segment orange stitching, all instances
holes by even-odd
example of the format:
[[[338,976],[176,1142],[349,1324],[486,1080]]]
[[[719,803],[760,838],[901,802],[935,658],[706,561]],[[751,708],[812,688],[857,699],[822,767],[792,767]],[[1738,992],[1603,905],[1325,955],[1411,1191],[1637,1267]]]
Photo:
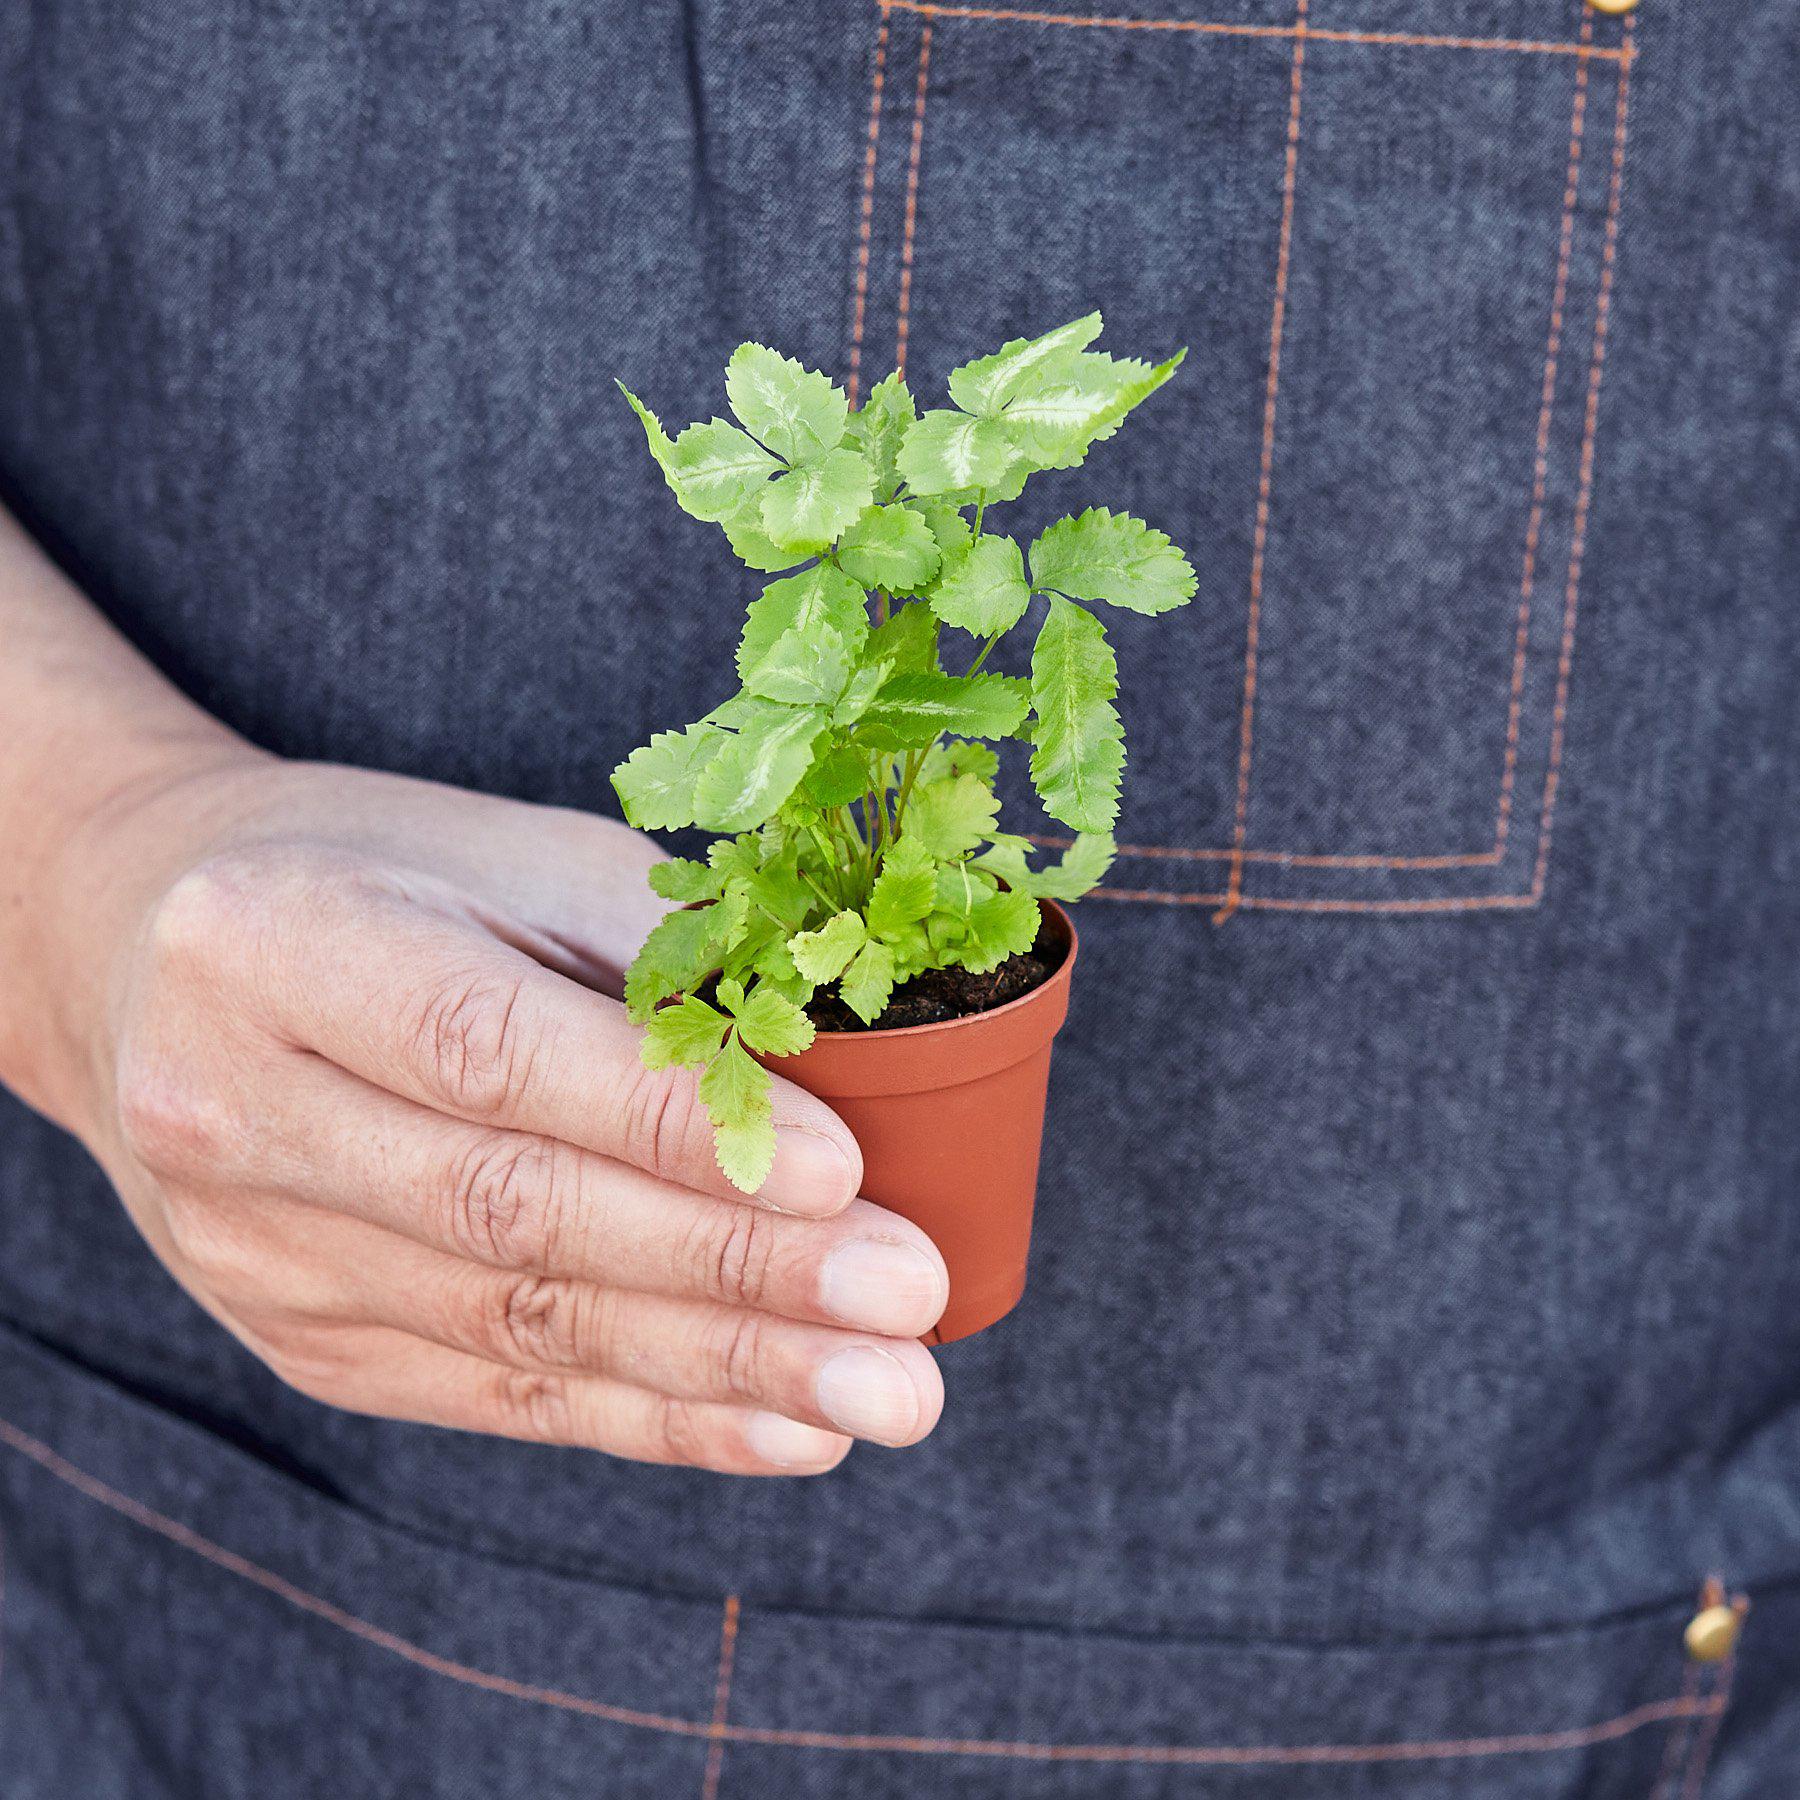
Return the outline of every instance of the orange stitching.
[[[1283,198],[1271,324],[1251,573],[1232,857],[1225,901],[1215,923],[1222,923],[1236,908],[1241,895],[1253,744],[1263,572],[1270,511],[1275,429],[1296,186],[1308,0],[1297,0],[1284,171]]]
[[[628,1709],[547,1688],[529,1686],[440,1656],[353,1615],[87,1474],[40,1441],[0,1418],[0,1441],[84,1496],[303,1611],[430,1672],[487,1691],[621,1724],[683,1737],[797,1748],[979,1756],[1045,1762],[1063,1761],[1228,1766],[1409,1762],[1559,1751],[1613,1741],[1660,1722],[1721,1711],[1720,1701],[1680,1697],[1646,1704],[1596,1724],[1550,1732],[1454,1740],[1399,1742],[1369,1745],[1308,1745],[1281,1747],[1084,1745],[835,1733],[732,1725],[718,1717],[706,1722]],[[735,1643],[735,1609],[729,1633]]]
[[[1698,1800],[1730,1699],[1733,1681],[1735,1656],[1728,1656],[1724,1665],[1719,1686],[1714,1697],[1716,1704],[1699,1731],[1680,1800]]]
[[[913,266],[914,242],[923,132],[927,98],[932,29],[928,21],[921,30],[920,54],[911,141],[903,229],[896,348],[896,371],[904,377],[910,320],[909,315]]]
[[[1170,890],[1121,888],[1102,885],[1091,890],[1083,899],[1108,899],[1122,901],[1141,901],[1174,904],[1220,905],[1226,896],[1216,893],[1183,893]]]
[[[1368,853],[1301,853],[1273,850],[1186,849],[1181,847],[1119,846],[1118,854],[1154,858],[1237,861],[1296,867],[1399,870],[1424,870],[1491,867],[1502,859],[1492,851],[1402,856]]]
[[[1004,1757],[1043,1762],[1138,1763],[1210,1767],[1295,1766],[1400,1763],[1551,1753],[1613,1741],[1670,1718],[1685,1706],[1702,1716],[1718,1710],[1714,1700],[1685,1703],[1677,1698],[1646,1704],[1601,1723],[1558,1731],[1479,1738],[1358,1745],[1308,1745],[1283,1747],[1054,1745],[981,1739],[954,1739],[826,1733],[744,1727],[730,1728],[733,1739],[785,1747]]]
[[[713,1740],[709,1750],[703,1783],[702,1800],[717,1800],[725,1746],[725,1731],[734,1666],[740,1604],[737,1594],[730,1594],[724,1603],[718,1668],[711,1728]]]
[[[1427,34],[1365,32],[1327,29],[1310,31],[1309,36],[1331,42],[1376,46],[1448,49],[1570,56],[1585,61],[1595,58],[1622,61],[1622,52],[1602,48],[1596,49],[1565,41],[1543,40],[1487,39]]]
[[[1685,1716],[1672,1723],[1664,1747],[1664,1751],[1650,1795],[1650,1800],[1665,1800],[1669,1782],[1675,1774],[1690,1741],[1693,1725],[1692,1716]],[[1690,1656],[1685,1660],[1681,1698],[1691,1701],[1698,1691],[1700,1667]]]
[[[874,200],[889,24],[886,5],[882,7],[874,60],[859,228],[859,244],[847,393],[850,406],[857,405],[870,267]]]
[[[1509,830],[1516,770],[1523,688],[1537,554],[1547,488],[1549,449],[1580,173],[1587,94],[1587,63],[1577,65],[1564,205],[1543,378],[1532,491],[1524,552],[1495,847],[1503,855]],[[1593,9],[1583,8],[1580,42],[1587,44],[1592,36]]]
[[[1419,898],[1415,899],[1297,898],[1240,894],[1234,903],[1235,909],[1328,913],[1421,913],[1527,909],[1538,903],[1528,894],[1507,894]],[[1216,893],[1190,893],[1158,889],[1134,889],[1100,886],[1083,898],[1222,907],[1228,896]]]
[[[1563,41],[1484,38],[1260,25],[1230,22],[1073,15],[1038,11],[938,4],[933,0],[882,0],[883,10],[904,10],[930,18],[946,17],[1076,27],[1184,33],[1270,39],[1281,39],[1302,35],[1314,39],[1358,45],[1453,49],[1576,56],[1581,59],[1623,60],[1624,51]]]
[[[1493,866],[1502,859],[1494,850],[1477,853],[1451,853],[1404,857],[1375,854],[1330,853],[1319,854],[1245,848],[1241,859],[1247,863],[1267,863],[1298,867],[1337,867],[1357,869],[1432,869]],[[1116,855],[1135,858],[1204,861],[1230,861],[1235,853],[1232,849],[1120,844],[1116,846]],[[1068,848],[1074,840],[1064,835],[1026,833],[1029,840],[1045,848]]]
[[[1539,846],[1530,894],[1534,903],[1542,898],[1546,881],[1560,781],[1580,585],[1593,484],[1599,404],[1604,367],[1621,204],[1627,131],[1630,61],[1634,39],[1634,17],[1628,13],[1619,76],[1600,286],[1597,296],[1578,490],[1573,528],[1550,749],[1543,799]]]

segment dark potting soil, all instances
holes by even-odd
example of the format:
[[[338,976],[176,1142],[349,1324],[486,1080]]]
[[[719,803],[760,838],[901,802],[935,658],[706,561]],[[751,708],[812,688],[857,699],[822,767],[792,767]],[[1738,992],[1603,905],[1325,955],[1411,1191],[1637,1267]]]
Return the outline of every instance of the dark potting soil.
[[[1030,951],[1013,955],[988,973],[976,974],[958,967],[923,971],[895,988],[886,1008],[872,1025],[867,1025],[842,1001],[835,982],[817,991],[805,1009],[820,1032],[858,1032],[939,1023],[990,1010],[1025,995],[1050,978],[1061,964],[1065,950],[1045,925]]]

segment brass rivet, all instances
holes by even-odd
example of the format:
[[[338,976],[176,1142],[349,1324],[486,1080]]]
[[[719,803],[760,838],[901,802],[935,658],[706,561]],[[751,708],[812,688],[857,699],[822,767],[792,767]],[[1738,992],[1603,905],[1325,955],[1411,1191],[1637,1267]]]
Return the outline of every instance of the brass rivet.
[[[1699,1662],[1710,1663],[1721,1661],[1734,1649],[1739,1633],[1741,1620],[1739,1612],[1727,1604],[1713,1604],[1704,1608],[1691,1619],[1684,1632],[1684,1643],[1690,1657]]]
[[[1610,15],[1621,15],[1634,11],[1640,0],[1588,0],[1588,4],[1595,10]]]

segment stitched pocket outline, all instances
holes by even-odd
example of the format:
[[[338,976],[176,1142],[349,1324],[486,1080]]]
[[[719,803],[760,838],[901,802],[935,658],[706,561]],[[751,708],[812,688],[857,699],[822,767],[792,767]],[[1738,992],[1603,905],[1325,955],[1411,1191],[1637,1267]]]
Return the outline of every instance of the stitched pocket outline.
[[[1058,218],[1035,189],[1029,217],[985,221],[1010,233],[989,270],[968,274],[982,219],[954,83],[1018,81],[1035,38],[1056,40],[1070,91],[1092,73],[1065,46],[1126,45],[1110,74],[1138,84],[1179,45],[1183,94],[1260,95],[1262,133],[1244,146],[1240,215],[1210,247],[1227,261],[1230,293],[1254,297],[1259,339],[1254,396],[1235,394],[1235,464],[1201,472],[1211,491],[1241,482],[1241,533],[1197,543],[1177,489],[1151,479],[1144,509],[1215,569],[1201,596],[1236,642],[1199,661],[1219,718],[1168,719],[1150,738],[1139,787],[1159,794],[1151,833],[1127,815],[1119,864],[1099,897],[1240,910],[1412,914],[1535,908],[1545,890],[1560,790],[1624,181],[1635,21],[1605,21],[1570,0],[1568,37],[1478,38],[1340,26],[1317,0],[1267,0],[1263,19],[1140,18],[875,0],[867,129],[849,270],[848,367],[853,388],[883,368],[889,329],[900,366],[927,341],[963,349],[972,305],[1021,328],[1049,315],[1004,263],[1018,248],[1068,235],[1084,256],[1099,195],[1076,193]],[[1489,265],[1476,238],[1458,241],[1428,203],[1401,218],[1462,288],[1438,296],[1449,320],[1460,298],[1496,314],[1478,325],[1508,340],[1440,410],[1462,456],[1469,583],[1407,567],[1385,572],[1342,550],[1384,547],[1355,503],[1381,470],[1331,486],[1333,379],[1370,413],[1410,423],[1415,397],[1354,380],[1405,350],[1400,302],[1375,318],[1340,319],[1322,302],[1358,231],[1386,231],[1381,109],[1415,82],[1477,67],[1518,71],[1517,92],[1491,82],[1490,131],[1512,130],[1528,111],[1533,131],[1497,147],[1494,166],[1519,173],[1517,191],[1473,195],[1499,245]],[[1220,395],[1177,383],[1167,397],[1202,432]],[[1411,520],[1413,539],[1433,551],[1429,518]],[[1187,759],[1211,773],[1201,782],[1177,775]],[[934,255],[942,250],[951,268],[934,286]],[[1323,695],[1306,691],[1320,667],[1329,671]]]

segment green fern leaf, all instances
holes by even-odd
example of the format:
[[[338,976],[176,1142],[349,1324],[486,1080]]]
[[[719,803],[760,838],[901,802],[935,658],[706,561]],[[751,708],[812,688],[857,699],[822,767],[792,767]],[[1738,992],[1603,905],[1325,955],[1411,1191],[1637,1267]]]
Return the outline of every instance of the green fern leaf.
[[[1031,684],[1034,753],[1029,766],[1033,782],[1048,812],[1080,831],[1108,831],[1116,818],[1124,753],[1122,724],[1112,702],[1118,690],[1116,661],[1099,619],[1065,599],[1053,597],[1033,650]]]

